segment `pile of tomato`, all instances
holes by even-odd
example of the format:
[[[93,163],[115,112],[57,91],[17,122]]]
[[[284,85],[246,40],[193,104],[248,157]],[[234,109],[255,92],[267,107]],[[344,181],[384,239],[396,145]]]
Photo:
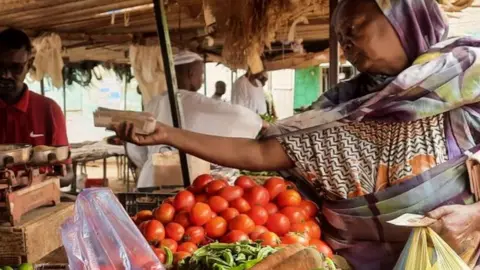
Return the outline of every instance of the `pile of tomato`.
[[[229,185],[227,181],[215,179],[209,175],[200,175],[189,188],[166,200],[157,208],[152,211],[141,211],[132,218],[161,261],[165,263],[165,246],[174,253],[174,263],[190,255],[200,246],[216,241],[227,243],[234,243],[245,240],[261,241],[263,245],[275,247],[298,243],[308,246],[314,246],[321,252],[330,257],[333,251],[321,239],[321,230],[316,218],[318,207],[314,202],[303,199],[294,184],[278,177],[269,178],[263,186],[258,184],[247,176],[240,176],[235,182],[234,186]]]

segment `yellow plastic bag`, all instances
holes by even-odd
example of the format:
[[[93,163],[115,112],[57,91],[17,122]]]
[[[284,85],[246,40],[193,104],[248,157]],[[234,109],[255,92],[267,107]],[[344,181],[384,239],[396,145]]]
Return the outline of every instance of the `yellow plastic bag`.
[[[406,244],[394,269],[395,270],[467,270],[471,269],[467,265],[444,240],[431,229],[427,227],[419,227],[414,228]]]

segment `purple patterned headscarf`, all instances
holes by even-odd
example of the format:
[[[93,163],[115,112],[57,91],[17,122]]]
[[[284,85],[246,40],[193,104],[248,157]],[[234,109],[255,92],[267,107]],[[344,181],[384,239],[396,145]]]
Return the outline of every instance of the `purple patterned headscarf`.
[[[441,10],[436,2],[432,0],[376,0],[378,5],[392,25],[396,31],[409,58],[412,62],[420,55],[426,52],[432,46],[446,39],[448,35],[448,25],[443,15]]]
[[[468,149],[480,143],[480,85],[480,47],[480,41],[470,37],[448,38],[448,25],[442,11],[435,0],[375,0],[380,8],[397,32],[412,65],[398,75],[393,77],[363,73],[353,79],[340,83],[327,91],[309,107],[309,111],[281,120],[267,132],[269,136],[286,136],[294,132],[307,132],[312,129],[324,128],[351,122],[361,122],[367,120],[404,122],[416,120],[440,114],[448,113],[449,121],[448,144],[457,145],[456,150],[449,146],[449,153],[458,153],[463,149]],[[346,4],[346,0],[338,5]]]

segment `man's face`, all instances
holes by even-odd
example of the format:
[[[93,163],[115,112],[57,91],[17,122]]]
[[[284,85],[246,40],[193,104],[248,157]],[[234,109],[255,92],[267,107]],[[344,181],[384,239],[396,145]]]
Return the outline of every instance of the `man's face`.
[[[201,61],[197,61],[192,64],[192,65],[189,71],[190,82],[191,84],[194,89],[190,89],[194,91],[198,91],[201,87],[204,81],[204,65]]]
[[[219,82],[217,82],[215,86],[216,88],[216,89],[215,93],[219,95],[224,95],[226,91],[226,87],[225,83]]]
[[[18,50],[8,50],[4,51],[0,50],[0,98],[6,99],[17,96],[19,92],[23,90],[25,78],[32,64],[31,54],[24,49],[20,49]]]

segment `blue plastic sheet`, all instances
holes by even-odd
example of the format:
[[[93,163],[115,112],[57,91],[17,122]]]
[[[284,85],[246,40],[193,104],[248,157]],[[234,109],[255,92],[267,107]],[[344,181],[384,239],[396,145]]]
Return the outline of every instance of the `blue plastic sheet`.
[[[76,203],[74,216],[67,220],[62,227],[62,239],[68,258],[70,270],[94,270],[98,269],[121,270],[134,270],[141,269],[164,270],[165,268],[160,262],[150,246],[140,232],[110,189],[101,188],[97,189],[87,189],[78,195]]]

